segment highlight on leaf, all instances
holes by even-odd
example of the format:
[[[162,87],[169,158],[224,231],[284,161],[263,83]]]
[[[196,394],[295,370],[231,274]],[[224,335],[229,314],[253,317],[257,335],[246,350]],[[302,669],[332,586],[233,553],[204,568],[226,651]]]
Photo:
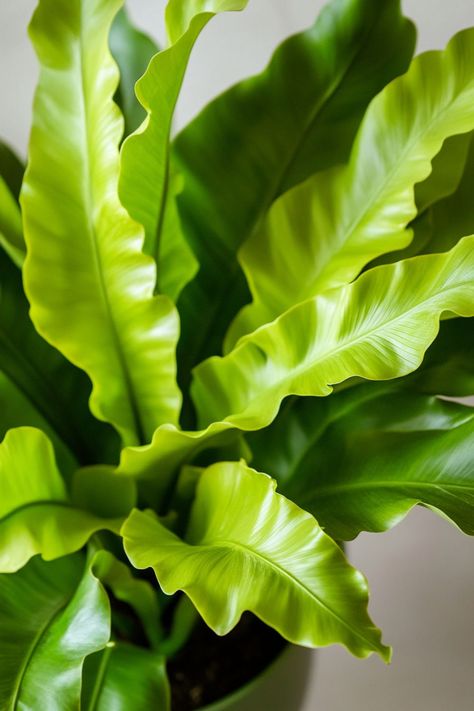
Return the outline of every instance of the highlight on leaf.
[[[474,536],[474,411],[468,398],[474,395],[474,29],[460,31],[443,50],[414,57],[415,27],[401,12],[401,0],[330,0],[311,27],[285,40],[259,75],[245,79],[216,98],[175,137],[171,127],[194,45],[215,14],[246,10],[247,0],[167,0],[165,14],[167,44],[161,51],[152,38],[154,27],[136,28],[124,0],[38,0],[29,33],[40,65],[26,168],[4,141],[0,146],[0,708],[99,711],[221,707],[230,691],[251,702],[265,687],[255,678],[264,669],[282,711],[299,707],[285,683],[286,646],[321,647],[339,643],[359,659],[375,654],[389,662],[391,652],[368,614],[368,581],[350,563],[340,543],[364,532],[386,531],[402,521],[416,505],[430,508],[466,534]],[[235,665],[230,679],[226,659],[243,657],[250,646],[261,656],[260,666]],[[226,42],[218,50],[226,63]]]

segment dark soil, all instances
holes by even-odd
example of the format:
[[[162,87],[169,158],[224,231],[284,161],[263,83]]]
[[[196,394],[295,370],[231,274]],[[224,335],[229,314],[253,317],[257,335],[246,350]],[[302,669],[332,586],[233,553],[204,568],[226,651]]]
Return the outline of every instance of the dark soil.
[[[193,711],[220,699],[244,685],[260,673],[275,659],[286,643],[276,632],[266,626],[251,614],[246,613],[236,628],[229,634],[224,637],[218,637],[203,623],[199,622],[185,647],[168,664],[168,671],[172,692],[172,711]]]

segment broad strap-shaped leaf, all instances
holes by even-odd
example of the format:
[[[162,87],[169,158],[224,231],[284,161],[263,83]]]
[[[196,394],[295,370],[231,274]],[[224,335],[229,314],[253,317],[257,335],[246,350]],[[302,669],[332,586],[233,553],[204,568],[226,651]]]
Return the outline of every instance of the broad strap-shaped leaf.
[[[7,711],[15,711],[21,709],[47,709],[51,711],[62,711],[79,708],[81,688],[81,675],[84,658],[103,648],[109,639],[110,629],[110,611],[108,599],[100,583],[91,573],[81,556],[72,556],[47,564],[36,557],[21,571],[13,575],[0,575],[0,709]]]
[[[15,198],[1,174],[0,175],[0,244],[7,253],[18,266],[22,265],[25,254],[25,246],[23,236],[21,214],[19,206]]]
[[[367,587],[363,576],[349,565],[338,545],[322,531],[313,517],[275,491],[276,481],[249,468],[243,463],[232,462],[213,465],[203,472],[199,482],[186,540],[182,540],[166,528],[152,512],[133,511],[123,528],[125,550],[136,568],[153,567],[160,585],[168,595],[182,589],[187,594],[208,625],[221,636],[234,628],[244,610],[249,610],[292,642],[312,647],[341,642],[356,656],[366,657],[375,651],[388,660],[389,650],[381,644],[379,631],[374,627],[367,614]]]
[[[156,649],[159,645],[161,639],[164,634],[161,628],[160,611],[157,593],[148,581],[134,577],[129,566],[116,559],[108,550],[98,550],[91,562],[91,569],[93,573],[107,588],[111,589],[115,598],[128,605],[134,610],[142,625],[144,631],[152,648]]]
[[[87,658],[84,665],[82,684],[81,711],[149,711],[153,709],[160,711],[170,711],[170,693],[165,666],[165,657],[147,649],[120,642],[110,642],[105,650]]]
[[[196,270],[196,262],[182,234],[179,219],[172,217],[172,226],[165,214],[170,211],[176,216],[175,196],[170,183],[170,138],[173,116],[192,49],[200,33],[215,13],[228,10],[243,10],[248,0],[206,0],[191,0],[185,3],[180,0],[169,0],[166,11],[166,21],[170,46],[154,56],[146,72],[136,86],[137,95],[148,116],[146,123],[124,143],[121,159],[120,198],[132,217],[145,227],[144,251],[155,258],[158,268],[158,290],[165,292],[167,286],[162,277],[165,267],[170,268],[169,260],[165,265],[161,260],[161,243],[164,238],[164,232],[171,228],[172,234],[167,234],[168,248],[173,247],[173,260],[178,268],[183,268],[182,259],[188,268],[182,286],[193,276]]]
[[[150,444],[142,447],[129,447],[122,450],[119,466],[117,470],[118,475],[143,480],[153,486],[153,504],[155,508],[160,509],[164,499],[171,493],[176,483],[179,470],[183,465],[193,461],[198,454],[205,450],[212,449],[216,450],[233,444],[237,441],[239,434],[236,427],[226,422],[215,422],[204,430],[196,431],[184,431],[172,426],[163,426],[157,429]]]
[[[447,431],[463,424],[471,419],[472,413],[469,408],[418,391],[418,381],[411,376],[399,380],[380,383],[363,383],[334,394],[327,398],[290,398],[286,401],[276,419],[269,427],[245,436],[252,453],[252,465],[260,470],[271,469],[282,492],[293,499],[296,492],[303,497],[305,485],[317,487],[319,459],[324,462],[325,458],[338,457],[337,436],[331,436],[342,428],[342,433],[350,442],[351,432],[387,432],[410,433],[420,431]],[[329,441],[333,443],[334,453],[330,451]],[[359,454],[362,459],[366,456],[362,449]]]
[[[249,297],[244,278],[235,258],[237,251],[278,196],[317,171],[347,160],[357,128],[371,99],[394,77],[406,71],[414,51],[415,31],[412,23],[400,15],[400,0],[332,0],[322,12],[312,28],[285,41],[276,52],[268,68],[261,74],[237,85],[212,102],[177,138],[173,154],[186,178],[185,189],[179,203],[186,236],[200,264],[198,275],[183,292],[179,305],[182,322],[182,334],[179,348],[184,378],[188,377],[192,367],[209,355],[220,352],[223,338],[231,319]],[[205,316],[207,321],[197,332],[194,324]]]
[[[31,413],[31,407],[44,419],[81,465],[99,461],[106,462],[113,460],[117,447],[116,437],[112,428],[98,421],[91,414],[88,407],[90,383],[85,375],[69,363],[61,354],[42,339],[35,330],[29,316],[29,304],[23,292],[21,274],[8,257],[0,251],[0,369],[12,384],[9,390],[15,387],[23,394],[27,401],[26,409]],[[9,422],[9,427],[38,423],[29,420],[30,415],[25,411],[25,419]],[[8,419],[12,400],[4,415]]]
[[[159,246],[159,267],[160,277],[159,284],[160,290],[175,302],[177,301],[181,292],[185,286],[195,275],[198,270],[198,263],[191,250],[183,237],[182,227],[177,204],[177,199],[183,190],[183,178],[171,165],[168,177],[166,206],[164,214]]]
[[[91,408],[98,417],[113,424],[127,445],[148,442],[156,427],[165,422],[177,422],[181,397],[175,381],[175,347],[179,329],[177,311],[165,296],[153,297],[156,274],[154,261],[142,253],[143,231],[130,218],[118,200],[117,189],[119,166],[118,144],[122,133],[122,120],[113,98],[119,75],[108,48],[108,37],[111,24],[122,0],[41,0],[29,30],[41,64],[40,80],[35,99],[29,163],[22,193],[22,202],[28,254],[24,269],[26,291],[31,304],[32,320],[40,333],[90,376],[93,384]],[[45,275],[50,275],[48,289],[44,288]]]
[[[474,409],[455,403],[439,401],[435,398],[402,392],[377,398],[353,408],[349,413],[335,420],[324,432],[323,436],[308,440],[308,445],[292,472],[285,488],[286,494],[315,515],[326,532],[339,540],[350,540],[363,531],[384,531],[396,525],[414,505],[421,503],[449,518],[466,533],[474,536]]]
[[[317,416],[318,427],[325,427],[327,418],[339,417],[341,410],[345,410],[359,399],[372,399],[385,392],[391,392],[400,387],[405,390],[412,388],[429,395],[466,396],[474,394],[474,329],[470,319],[450,319],[440,323],[440,333],[425,355],[422,366],[416,373],[400,381],[375,384],[370,384],[369,392],[360,386],[351,390],[350,400],[343,402],[342,393],[334,397],[315,400],[289,400],[284,406],[276,421],[273,440],[267,438],[272,428],[253,433],[247,437],[251,449],[258,448],[257,468],[263,471],[272,471],[280,483],[284,481],[291,459],[299,456],[298,448],[302,435],[298,425],[303,426],[305,418],[310,429],[307,436],[316,436],[313,426]],[[164,426],[158,429],[149,445],[142,447],[127,448],[123,450],[118,473],[130,477],[160,482],[163,492],[175,481],[175,473],[184,463],[193,461],[202,451],[231,445],[238,438],[238,431],[230,423],[216,422],[204,430],[193,432],[180,431],[173,427]],[[303,414],[297,426],[291,411],[295,401],[299,404],[297,410]],[[282,427],[277,426],[281,420]],[[256,444],[261,439],[261,445]]]
[[[135,92],[135,85],[138,79],[144,74],[151,59],[159,50],[152,38],[137,29],[132,23],[124,7],[117,14],[111,28],[110,37],[110,46],[112,54],[120,69],[120,79],[119,86],[115,95],[115,100],[120,107],[124,117],[125,127],[125,137],[136,130],[146,117],[146,113],[138,101]]]
[[[101,518],[84,510],[71,506],[60,474],[57,468],[51,443],[41,431],[25,427],[9,431],[0,447],[0,572],[7,573],[19,570],[34,555],[41,554],[44,560],[52,560],[76,551],[83,547],[93,533],[105,529],[118,533],[124,516],[116,518]]]
[[[464,317],[474,315],[474,237],[465,237],[452,251],[442,254],[421,256],[392,265],[382,266],[365,273],[354,283],[308,300],[288,311],[273,322],[241,340],[241,345],[224,358],[213,357],[195,369],[194,397],[202,423],[224,420],[243,429],[259,429],[267,425],[275,418],[282,400],[290,394],[326,396],[332,392],[332,386],[356,375],[371,380],[386,380],[406,375],[418,368],[426,351],[437,335],[441,313],[448,311]]]
[[[253,296],[253,303],[243,309],[232,326],[226,345],[233,346],[241,336],[270,321],[294,305],[325,291],[352,281],[367,263],[381,254],[405,247],[413,235],[406,228],[416,215],[415,184],[425,179],[431,172],[431,163],[447,137],[474,129],[474,28],[456,35],[444,52],[428,52],[416,58],[407,74],[395,80],[376,97],[370,106],[359,131],[348,165],[316,176],[282,197],[273,207],[267,219],[242,248],[239,256]]]

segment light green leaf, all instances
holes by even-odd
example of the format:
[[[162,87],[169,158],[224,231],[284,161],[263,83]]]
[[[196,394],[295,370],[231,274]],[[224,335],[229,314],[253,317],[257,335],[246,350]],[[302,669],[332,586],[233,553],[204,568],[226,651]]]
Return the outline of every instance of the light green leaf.
[[[123,528],[125,550],[136,568],[153,567],[162,588],[169,595],[183,589],[208,625],[218,634],[226,634],[234,627],[245,610],[249,610],[292,642],[308,646],[322,646],[340,642],[358,657],[365,657],[376,651],[387,661],[390,653],[381,643],[380,634],[367,615],[367,585],[362,575],[349,566],[341,550],[319,527],[313,517],[276,492],[276,481],[249,468],[242,463],[231,462],[212,465],[201,476],[185,542],[163,526],[152,512],[133,511]]]
[[[473,468],[474,436],[474,409],[460,404],[440,401],[435,398],[403,392],[377,398],[367,403],[362,403],[331,424],[320,437],[308,441],[308,447],[292,472],[285,489],[286,494],[315,515],[328,533],[339,540],[350,540],[363,531],[384,531],[396,525],[415,504],[423,504],[450,519],[466,533],[474,536],[474,475]]]
[[[135,94],[135,84],[145,71],[152,57],[159,51],[154,41],[147,35],[134,27],[124,7],[117,14],[111,28],[110,37],[110,46],[111,52],[120,69],[120,83],[114,98],[120,107],[124,116],[126,136],[136,130],[146,117],[146,113],[139,103]]]
[[[166,673],[164,657],[147,649],[123,643],[110,642],[105,650],[87,658],[84,666],[81,711],[149,711],[154,708],[158,711],[170,711],[170,692]]]
[[[236,252],[278,196],[316,172],[347,160],[358,126],[371,99],[396,76],[406,71],[414,50],[415,31],[412,23],[401,15],[399,0],[333,0],[323,10],[312,28],[285,41],[276,52],[268,68],[261,74],[237,85],[212,102],[178,137],[175,143],[174,156],[185,177],[185,189],[179,204],[186,236],[201,266],[197,276],[183,292],[179,304],[183,330],[179,348],[184,378],[188,377],[192,367],[209,355],[220,352],[224,335],[231,318],[249,298],[242,273],[235,259]],[[196,321],[202,324],[198,333],[195,327]]]
[[[101,518],[70,505],[62,478],[57,468],[51,443],[41,431],[25,427],[9,431],[0,447],[0,572],[5,573],[15,572],[27,563],[30,558],[40,553],[44,560],[52,560],[81,549],[93,533],[106,528],[118,534],[123,518]]]
[[[110,26],[122,0],[41,0],[29,30],[41,63],[40,81],[35,100],[29,164],[22,193],[22,202],[28,255],[24,267],[26,292],[31,303],[32,320],[41,334],[88,374],[93,383],[91,408],[99,418],[112,423],[120,433],[125,444],[146,443],[160,423],[177,421],[181,398],[175,380],[175,348],[179,329],[177,312],[167,297],[153,297],[156,275],[154,261],[142,253],[143,231],[130,218],[118,200],[117,189],[119,166],[118,146],[123,128],[119,112],[112,100],[119,75],[108,48],[108,37]],[[44,274],[54,274],[46,290],[44,284]]]
[[[110,611],[107,597],[99,582],[84,565],[84,558],[73,556],[49,564],[34,558],[24,570],[12,575],[0,575],[0,708],[4,711],[14,711],[21,709],[44,709],[50,711],[62,711],[79,708],[82,668],[85,657],[103,648],[109,639],[110,627]]]
[[[12,385],[8,389],[11,394],[13,385],[27,398],[24,420],[19,411],[17,421],[7,420],[8,427],[39,423],[30,419],[32,408],[43,418],[71,452],[78,462],[85,464],[97,461],[111,461],[116,455],[117,443],[113,430],[93,417],[88,408],[90,384],[86,376],[65,360],[59,352],[49,346],[36,332],[29,316],[29,304],[23,293],[21,274],[6,255],[0,251],[0,368]],[[10,407],[21,398],[14,397],[2,415],[6,418],[10,418]]]
[[[243,335],[272,320],[292,306],[327,290],[351,282],[362,268],[378,255],[405,247],[413,236],[406,226],[416,217],[415,185],[430,175],[432,162],[447,137],[472,130],[474,125],[474,28],[457,34],[444,52],[428,52],[416,58],[407,74],[392,82],[374,99],[363,121],[347,166],[319,174],[286,194],[274,205],[267,219],[245,244],[239,254],[253,297],[253,303],[243,309],[232,326],[226,342],[228,350]]]
[[[160,276],[159,285],[162,292],[176,302],[183,288],[195,275],[199,266],[195,257],[183,237],[182,227],[177,204],[177,200],[183,189],[183,177],[171,167],[168,178],[168,191],[159,248],[159,258]]]
[[[136,133],[128,138],[123,145],[121,158],[120,197],[131,216],[145,228],[144,251],[155,258],[158,268],[158,290],[170,294],[169,285],[163,283],[165,268],[169,269],[170,246],[175,264],[172,269],[186,270],[180,286],[184,285],[196,272],[197,264],[183,236],[176,210],[174,190],[170,184],[169,143],[173,117],[191,51],[200,33],[215,13],[228,10],[242,10],[248,0],[208,0],[204,3],[199,0],[184,3],[180,0],[169,0],[166,11],[166,17],[170,46],[154,56],[145,74],[136,85],[137,97],[147,113],[147,121]],[[161,259],[161,242],[167,240],[168,259],[164,265]],[[165,214],[171,211],[171,217]],[[165,234],[170,229],[172,234]]]
[[[371,380],[386,380],[406,375],[419,367],[425,352],[438,333],[440,315],[447,310],[461,316],[474,315],[474,237],[466,237],[452,250],[445,254],[421,256],[392,265],[382,266],[365,273],[354,283],[311,299],[288,311],[277,320],[241,340],[241,345],[225,358],[211,358],[195,370],[194,397],[202,423],[224,420],[243,429],[259,429],[267,425],[275,418],[282,400],[290,394],[326,396],[332,392],[332,386],[356,375]]]
[[[157,429],[150,444],[142,447],[126,447],[122,452],[117,474],[156,482],[156,488],[157,504],[162,496],[174,485],[176,478],[176,473],[182,465],[191,461],[204,449],[216,449],[232,443],[238,436],[237,429],[230,424],[223,422],[215,422],[203,431],[183,431],[171,426],[163,426]]]
[[[99,550],[94,556],[91,562],[91,569],[94,575],[107,587],[111,589],[115,598],[129,605],[136,613],[152,648],[157,648],[164,633],[161,627],[160,610],[156,591],[148,581],[134,577],[129,566],[119,561],[109,552],[105,550]]]
[[[384,255],[375,260],[369,267],[381,264],[392,263],[419,254],[445,251],[453,247],[461,237],[474,232],[474,202],[472,198],[472,187],[474,179],[474,144],[473,133],[456,136],[454,140],[462,141],[459,145],[452,144],[453,139],[448,140],[438,156],[437,177],[432,176],[417,187],[421,189],[432,178],[440,189],[444,181],[454,180],[450,174],[455,170],[463,169],[455,190],[443,199],[439,199],[414,220],[411,224],[414,234],[412,242],[404,249]],[[448,142],[454,149],[451,155],[445,154]],[[425,188],[426,195],[430,188]],[[455,182],[451,182],[451,189]]]

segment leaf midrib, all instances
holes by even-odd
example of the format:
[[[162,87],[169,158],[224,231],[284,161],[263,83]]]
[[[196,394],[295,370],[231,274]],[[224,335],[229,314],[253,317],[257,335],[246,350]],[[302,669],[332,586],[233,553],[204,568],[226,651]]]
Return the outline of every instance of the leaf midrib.
[[[25,679],[34,654],[42,639],[54,622],[66,608],[70,600],[67,599],[61,602],[54,610],[52,614],[48,617],[45,623],[40,629],[34,638],[27,652],[27,654],[23,664],[21,667],[15,683],[15,687],[13,691],[13,696],[11,700],[11,711],[16,711],[19,698],[22,686]]]
[[[255,401],[259,397],[278,388],[285,383],[291,382],[312,370],[318,365],[332,359],[340,352],[353,347],[360,342],[370,338],[371,335],[387,328],[398,321],[406,319],[412,313],[426,307],[429,302],[439,297],[439,293],[437,292],[395,317],[384,322],[354,338],[346,341],[342,344],[311,360],[298,367],[293,368],[290,374],[283,377],[271,383],[267,389],[259,392],[251,397],[240,413],[235,414],[225,417],[224,421],[232,422],[245,414]],[[457,284],[443,290],[443,297],[446,293],[459,290],[461,284]],[[239,348],[244,348],[248,345],[260,347],[248,338],[242,344]],[[333,383],[324,383],[325,386],[331,386]],[[315,299],[311,299],[303,303],[309,303]],[[441,312],[448,307],[438,309]],[[237,347],[235,354],[240,350]],[[301,304],[294,308],[298,308],[302,306]]]
[[[337,77],[330,85],[317,104],[305,126],[290,150],[285,162],[261,202],[258,214],[254,216],[247,228],[246,234],[239,244],[242,246],[255,229],[259,221],[266,212],[273,201],[288,172],[319,115],[333,97],[340,89],[342,82],[363,48],[362,41],[352,55],[347,64],[339,73]],[[232,263],[231,274],[225,282],[221,291],[221,298],[214,298],[208,306],[213,312],[212,318],[208,320],[209,325],[201,330],[200,344],[197,349],[191,367],[198,363],[202,360],[200,356],[208,340],[208,334],[218,319],[223,303],[228,300],[223,297],[234,288],[234,283],[240,274],[240,269],[236,259]],[[370,27],[364,38],[365,42],[374,27]]]
[[[260,559],[279,574],[289,579],[295,585],[302,590],[304,594],[308,596],[325,611],[336,619],[341,625],[345,627],[355,636],[369,646],[374,651],[380,653],[380,648],[331,608],[326,602],[294,575],[289,571],[285,569],[259,551],[248,545],[231,540],[225,539],[212,542],[203,542],[198,545],[212,549],[216,547],[231,548],[236,548],[243,551],[247,555],[252,555]]]
[[[133,387],[133,382],[122,346],[112,307],[110,303],[102,262],[102,258],[98,242],[98,237],[93,219],[95,201],[91,178],[92,173],[91,166],[91,156],[93,152],[90,145],[90,124],[87,97],[87,85],[86,68],[84,64],[85,49],[87,45],[87,40],[84,36],[85,21],[83,13],[85,7],[81,5],[79,35],[80,49],[79,53],[80,75],[80,101],[83,117],[83,138],[86,148],[83,155],[86,166],[85,174],[87,178],[84,196],[86,201],[85,215],[89,226],[89,232],[93,258],[95,263],[99,289],[104,307],[106,319],[106,323],[109,323],[109,330],[122,374],[138,445],[146,443],[145,431],[143,425],[138,404]],[[110,99],[109,104],[114,103]]]
[[[358,230],[361,223],[369,216],[370,225],[370,215],[379,202],[384,193],[390,190],[393,182],[397,180],[398,175],[406,169],[407,157],[414,152],[421,142],[428,136],[434,125],[444,123],[445,115],[449,113],[453,105],[457,103],[465,92],[472,91],[472,81],[433,117],[404,147],[401,153],[385,176],[384,180],[377,183],[375,192],[361,204],[363,208],[359,214],[352,218],[348,226],[343,226],[339,229],[335,228],[336,244],[336,249],[327,253],[327,257],[318,261],[318,272],[309,287],[304,287],[304,291],[298,293],[296,301],[302,301],[317,293],[337,285],[324,283],[324,275],[327,268],[342,252]],[[411,188],[413,193],[413,211],[416,216],[415,193],[415,182],[410,181]],[[350,163],[346,170],[346,175],[351,176],[354,171]],[[425,158],[426,162],[432,163],[433,158]],[[424,161],[421,157],[416,165]],[[398,230],[391,230],[391,233],[396,234]],[[448,136],[459,135],[451,132]],[[365,247],[370,247],[370,240]],[[375,238],[380,240],[380,234]],[[387,234],[387,228],[383,234]],[[399,232],[403,231],[398,227]],[[402,228],[404,233],[406,228]]]
[[[7,520],[26,510],[37,507],[45,506],[50,507],[68,508],[70,509],[74,508],[67,500],[42,499],[31,501],[16,507],[10,511],[1,516],[0,517],[0,526]]]
[[[414,489],[421,488],[433,489],[460,490],[472,491],[474,495],[474,483],[470,484],[454,484],[443,481],[434,482],[420,481],[402,481],[373,480],[365,482],[352,482],[345,484],[329,484],[315,489],[312,493],[311,498],[317,498],[320,496],[330,496],[334,493],[354,490],[392,488],[412,488]]]

